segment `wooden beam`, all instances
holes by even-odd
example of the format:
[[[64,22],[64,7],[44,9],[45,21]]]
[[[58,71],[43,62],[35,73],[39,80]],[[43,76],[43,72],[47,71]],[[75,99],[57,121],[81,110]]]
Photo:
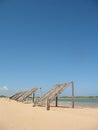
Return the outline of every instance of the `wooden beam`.
[[[46,102],[46,110],[50,110],[50,101],[47,97]]]
[[[36,93],[31,94],[34,96],[32,96],[33,102],[34,104],[35,94]]]
[[[74,82],[72,80],[72,108],[74,108]]]
[[[56,103],[55,105],[57,108],[58,104],[58,95],[56,98]]]
[[[42,88],[40,86],[39,90],[40,88],[40,99],[42,96]]]

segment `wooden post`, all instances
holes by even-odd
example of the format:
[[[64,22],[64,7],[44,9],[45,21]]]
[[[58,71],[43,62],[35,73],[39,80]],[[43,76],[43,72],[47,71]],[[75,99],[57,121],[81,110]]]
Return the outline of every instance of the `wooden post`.
[[[34,103],[35,95],[35,93],[33,93],[33,98],[32,96],[33,100],[33,104]]]
[[[46,110],[50,110],[50,101],[47,97],[46,102]]]
[[[42,96],[42,88],[38,88],[40,89],[40,99]]]
[[[72,108],[74,108],[74,82],[72,80]]]
[[[56,104],[55,104],[57,108],[58,104],[58,95],[56,98]]]

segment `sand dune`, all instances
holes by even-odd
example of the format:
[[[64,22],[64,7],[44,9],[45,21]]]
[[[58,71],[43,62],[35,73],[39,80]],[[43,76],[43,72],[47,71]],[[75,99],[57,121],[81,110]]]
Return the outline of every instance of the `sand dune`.
[[[69,108],[59,108],[51,107],[50,111],[46,111],[45,107],[32,107],[32,104],[25,104],[14,101],[8,99],[0,98],[0,130],[98,130],[98,109],[92,108],[73,108],[75,109]]]

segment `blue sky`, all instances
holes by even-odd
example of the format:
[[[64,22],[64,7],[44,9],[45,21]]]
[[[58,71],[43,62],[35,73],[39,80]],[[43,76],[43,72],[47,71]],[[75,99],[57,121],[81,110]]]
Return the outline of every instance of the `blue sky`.
[[[0,94],[10,94],[12,92],[24,90],[29,89],[33,87],[42,87],[44,92],[48,90],[57,83],[64,83],[73,80],[75,83],[75,95],[98,95],[98,1],[96,0],[36,0],[0,0]],[[65,91],[64,95],[70,94],[70,88]]]

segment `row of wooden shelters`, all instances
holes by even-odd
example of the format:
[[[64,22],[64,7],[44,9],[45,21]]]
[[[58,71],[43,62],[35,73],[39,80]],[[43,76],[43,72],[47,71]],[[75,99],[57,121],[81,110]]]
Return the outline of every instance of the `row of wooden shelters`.
[[[50,108],[50,103],[55,100],[56,102],[56,108],[58,105],[58,97],[65,89],[67,87],[71,85],[72,87],[72,108],[74,108],[74,83],[75,82],[71,81],[63,84],[57,84],[51,89],[42,96],[40,98],[36,98],[36,100],[34,100],[36,91],[39,89],[41,90],[41,88],[33,88],[30,90],[19,92],[11,96],[10,99],[16,100],[21,102],[25,101],[28,97],[32,95],[34,105],[32,106],[46,106],[47,110],[51,109]]]

